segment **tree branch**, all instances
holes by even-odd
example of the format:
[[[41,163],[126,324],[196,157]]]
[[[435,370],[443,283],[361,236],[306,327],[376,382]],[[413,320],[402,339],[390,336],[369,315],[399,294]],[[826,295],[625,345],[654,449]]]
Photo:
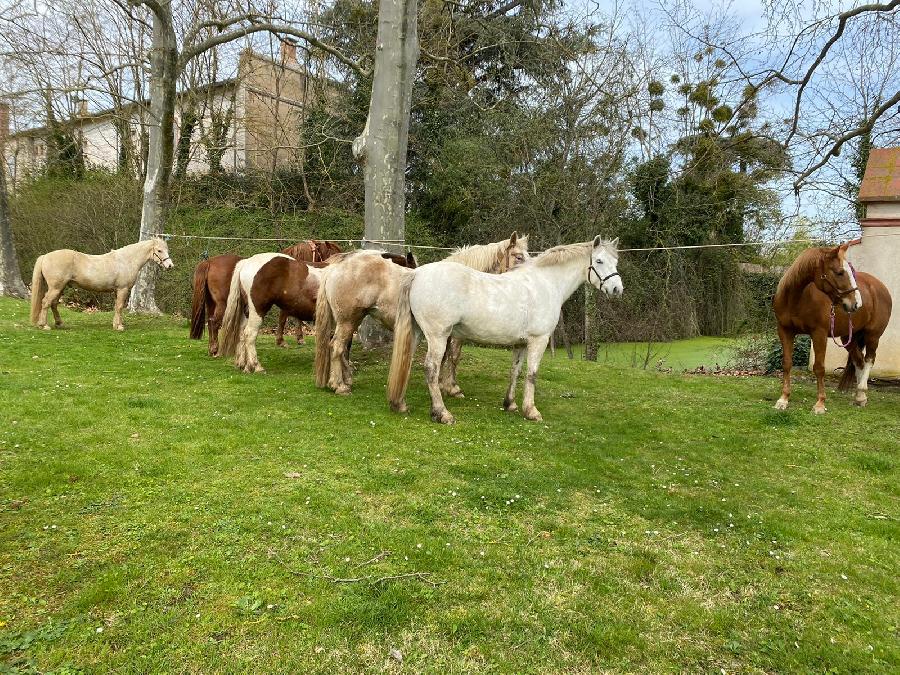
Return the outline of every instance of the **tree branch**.
[[[301,39],[310,45],[331,55],[352,69],[362,77],[367,77],[372,74],[359,62],[347,56],[335,47],[323,42],[313,35],[305,31],[286,25],[267,22],[257,22],[257,15],[246,15],[240,19],[254,22],[249,25],[212,36],[193,45],[186,45],[181,54],[181,61],[182,65],[192,58],[214,47],[254,33],[263,32],[269,32],[278,35],[287,35]]]
[[[785,147],[791,141],[796,134],[799,122],[801,101],[804,91],[816,70],[824,60],[831,48],[843,34],[847,23],[850,19],[864,13],[877,12],[881,13],[891,11],[900,6],[900,0],[893,0],[886,4],[872,4],[862,5],[836,15],[839,21],[837,29],[821,49],[817,57],[809,67],[800,81],[795,100],[793,119],[791,129],[784,143]],[[830,153],[834,155],[834,147]]]
[[[832,156],[837,156],[841,148],[846,142],[870,132],[879,118],[895,105],[900,105],[900,89],[889,100],[874,110],[872,114],[858,127],[842,135],[835,140],[830,149],[823,157],[799,174],[793,183],[795,193],[799,192],[805,179],[823,167],[829,161]]]

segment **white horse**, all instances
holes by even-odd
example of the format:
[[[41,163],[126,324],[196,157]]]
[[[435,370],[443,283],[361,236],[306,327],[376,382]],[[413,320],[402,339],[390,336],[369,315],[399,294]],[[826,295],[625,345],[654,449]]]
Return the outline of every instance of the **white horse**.
[[[57,307],[60,296],[67,285],[73,283],[87,290],[116,293],[113,327],[122,332],[125,328],[120,316],[140,270],[146,264],[152,261],[164,269],[170,269],[175,266],[170,257],[166,242],[160,238],[152,238],[114,250],[102,255],[90,255],[69,249],[54,250],[37,258],[33,271],[31,294],[31,322],[39,327],[48,330],[47,311],[52,310],[57,328],[63,326]]]
[[[484,344],[513,346],[513,364],[504,405],[506,411],[516,411],[514,388],[527,349],[528,369],[524,390],[523,413],[527,419],[540,421],[542,417],[534,404],[534,390],[537,371],[550,336],[557,324],[562,305],[585,280],[609,295],[622,295],[623,287],[617,268],[617,240],[603,242],[598,235],[593,241],[554,247],[501,275],[484,274],[455,263],[443,261],[426,265],[409,274],[402,283],[395,326],[394,344],[388,384],[388,396],[392,410],[402,412],[408,410],[405,399],[412,360],[420,335],[424,334],[428,347],[425,363],[426,379],[432,399],[431,419],[448,425],[456,420],[444,405],[439,384],[439,370],[449,336]]]

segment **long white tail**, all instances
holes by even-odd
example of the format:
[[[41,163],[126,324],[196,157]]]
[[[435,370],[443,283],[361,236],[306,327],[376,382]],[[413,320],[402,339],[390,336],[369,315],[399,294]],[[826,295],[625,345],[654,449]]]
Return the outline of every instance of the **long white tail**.
[[[410,289],[416,274],[408,274],[402,281],[399,293],[397,313],[395,321],[393,347],[387,389],[387,394],[391,409],[396,412],[405,410],[405,396],[409,380],[415,343],[415,333],[418,329],[410,307]]]
[[[331,356],[331,343],[335,330],[336,324],[334,314],[329,302],[326,287],[328,275],[326,268],[321,277],[316,302],[315,324],[316,336],[315,363],[314,367],[316,387],[326,387],[330,378]]]
[[[40,314],[43,299],[48,290],[48,286],[43,276],[42,269],[42,262],[43,256],[39,256],[35,262],[32,278],[31,293],[31,310],[30,319],[32,324],[36,325]]]
[[[235,354],[240,337],[242,318],[245,312],[246,299],[241,289],[240,274],[243,261],[240,261],[235,268],[232,277],[225,311],[220,332],[220,350],[223,355],[229,357]]]

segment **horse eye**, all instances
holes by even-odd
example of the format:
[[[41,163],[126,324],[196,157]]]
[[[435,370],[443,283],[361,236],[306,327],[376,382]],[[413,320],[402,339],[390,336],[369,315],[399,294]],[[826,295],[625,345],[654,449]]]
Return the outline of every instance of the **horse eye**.
[[[842,268],[835,273],[839,276],[843,276],[845,272],[844,271]]]

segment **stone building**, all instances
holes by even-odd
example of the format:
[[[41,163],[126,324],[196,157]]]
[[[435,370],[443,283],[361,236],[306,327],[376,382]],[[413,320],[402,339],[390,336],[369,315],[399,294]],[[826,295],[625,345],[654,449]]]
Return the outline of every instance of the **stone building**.
[[[176,107],[175,136],[177,143],[183,119],[191,109],[197,120],[192,133],[187,173],[207,173],[215,156],[224,171],[269,171],[295,163],[299,155],[303,114],[314,95],[313,80],[297,62],[295,44],[283,42],[278,60],[247,50],[240,55],[236,77],[220,81],[179,94]],[[79,114],[66,125],[80,141],[86,166],[117,170],[124,161],[127,140],[125,128],[130,135],[132,155],[136,154],[146,136],[146,107],[133,103],[93,113],[88,111],[86,101],[81,101]],[[14,185],[41,171],[46,163],[48,127],[41,127],[8,133],[4,156],[9,183]],[[9,132],[9,106],[0,103],[0,133]]]
[[[888,287],[893,300],[893,310],[891,320],[880,341],[875,364],[871,373],[873,377],[894,378],[900,377],[900,147],[871,150],[859,194],[859,200],[865,207],[865,218],[861,220],[862,237],[853,242],[848,252],[848,258],[856,269],[876,276]],[[846,351],[829,341],[825,368],[830,372],[846,364]]]

